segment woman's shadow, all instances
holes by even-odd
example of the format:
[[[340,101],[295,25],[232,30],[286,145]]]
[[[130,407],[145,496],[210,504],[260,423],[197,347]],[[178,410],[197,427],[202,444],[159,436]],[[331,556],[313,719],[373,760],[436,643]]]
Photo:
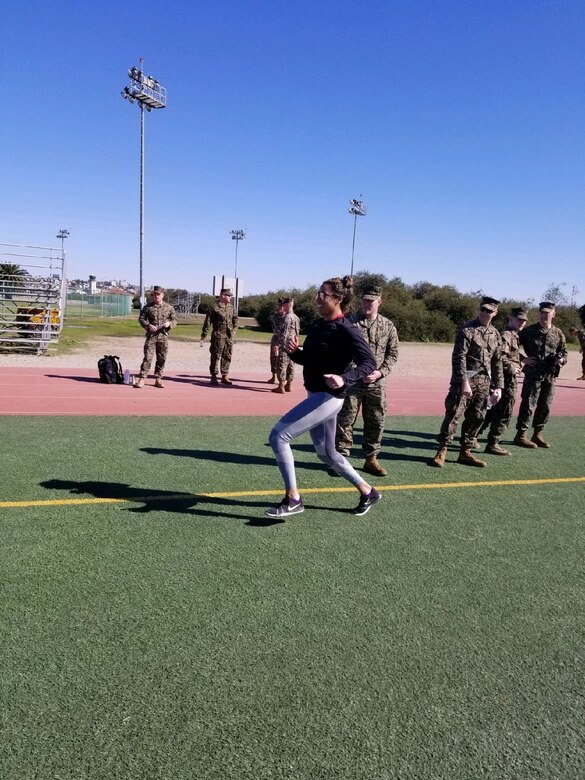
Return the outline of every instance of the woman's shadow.
[[[252,518],[248,515],[231,512],[218,512],[213,510],[212,506],[231,507],[251,507],[266,508],[266,502],[255,501],[217,497],[156,489],[137,488],[125,483],[98,481],[78,481],[53,479],[39,483],[43,487],[50,490],[65,490],[76,495],[90,495],[105,502],[112,500],[116,502],[127,502],[136,505],[122,510],[137,513],[145,513],[161,511],[208,517],[215,519],[229,518],[243,520],[250,526],[269,526],[283,522],[283,520],[264,517]]]

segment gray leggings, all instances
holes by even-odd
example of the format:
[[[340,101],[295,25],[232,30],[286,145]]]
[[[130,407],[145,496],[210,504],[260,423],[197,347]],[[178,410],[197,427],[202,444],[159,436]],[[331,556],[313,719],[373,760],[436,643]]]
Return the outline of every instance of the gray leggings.
[[[343,398],[338,398],[326,392],[314,392],[282,417],[274,427],[269,437],[269,442],[275,454],[280,471],[284,481],[286,490],[296,490],[297,486],[293,455],[290,445],[291,440],[309,431],[318,458],[356,487],[365,482],[355,470],[335,448],[336,417],[343,404]]]

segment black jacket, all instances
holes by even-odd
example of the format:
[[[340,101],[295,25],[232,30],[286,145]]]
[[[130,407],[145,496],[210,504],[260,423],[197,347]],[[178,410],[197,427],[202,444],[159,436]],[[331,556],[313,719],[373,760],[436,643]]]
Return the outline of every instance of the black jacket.
[[[304,385],[309,392],[326,392],[337,397],[344,397],[349,387],[376,370],[375,358],[369,346],[358,328],[348,319],[343,317],[330,321],[318,320],[311,328],[305,340],[303,348],[289,354],[294,362],[303,365]],[[341,376],[345,383],[343,387],[335,390],[328,387],[323,379],[324,374],[336,374]]]

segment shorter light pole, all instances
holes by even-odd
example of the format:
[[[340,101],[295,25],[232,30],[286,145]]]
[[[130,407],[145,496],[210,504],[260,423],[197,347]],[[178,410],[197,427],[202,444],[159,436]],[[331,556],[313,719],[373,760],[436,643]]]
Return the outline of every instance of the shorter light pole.
[[[354,263],[355,239],[356,235],[357,217],[366,215],[367,209],[363,201],[355,199],[350,199],[349,212],[354,215],[354,219],[353,238],[352,247],[351,266],[350,275],[353,275]]]
[[[60,229],[56,237],[59,239],[61,239],[62,257],[64,257],[64,241],[65,239],[70,237],[70,230],[68,229]]]
[[[237,281],[238,276],[237,275],[237,267],[238,245],[239,241],[244,239],[246,236],[245,231],[242,229],[229,230],[231,235],[232,239],[236,241],[235,257],[235,268],[234,277]]]
[[[65,259],[64,240],[70,236],[70,229],[60,229],[56,237],[61,240],[61,263],[62,267],[61,272],[62,276],[61,281],[61,305],[64,316],[67,304],[67,289],[66,268]]]

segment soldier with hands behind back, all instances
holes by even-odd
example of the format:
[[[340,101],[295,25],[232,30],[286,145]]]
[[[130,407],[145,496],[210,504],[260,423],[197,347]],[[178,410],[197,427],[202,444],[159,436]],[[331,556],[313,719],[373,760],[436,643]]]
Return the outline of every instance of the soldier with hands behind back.
[[[232,301],[233,294],[231,288],[223,288],[220,292],[219,298],[209,309],[206,315],[201,334],[201,343],[211,328],[210,349],[210,366],[211,384],[219,384],[217,376],[219,370],[221,374],[221,384],[232,385],[229,374],[232,357],[233,345],[238,326],[238,319]]]
[[[364,427],[363,440],[363,449],[365,460],[363,471],[378,476],[386,476],[386,469],[378,462],[386,416],[386,378],[398,360],[399,344],[397,332],[393,322],[378,313],[381,302],[381,287],[371,286],[364,290],[361,299],[361,312],[350,317],[360,331],[369,345],[376,359],[376,370],[348,389],[343,406],[337,418],[336,448],[345,458],[349,456],[353,441],[353,430],[361,406]]]
[[[274,325],[276,341],[274,348],[276,359],[276,373],[278,380],[278,386],[271,391],[282,394],[291,391],[294,377],[294,363],[289,356],[285,348],[286,343],[294,339],[298,340],[300,333],[300,320],[293,310],[294,302],[293,297],[284,297],[279,299],[279,308],[283,315],[274,319]]]
[[[512,416],[518,388],[518,376],[522,369],[522,363],[525,357],[521,353],[519,343],[519,334],[526,325],[528,313],[524,307],[515,307],[511,311],[506,328],[501,332],[504,385],[501,399],[492,409],[487,440],[486,453],[503,456],[510,455],[509,451],[503,448],[499,443],[501,437],[508,428]],[[486,427],[488,422],[486,418]]]
[[[447,450],[455,434],[459,420],[463,417],[458,463],[482,468],[487,464],[474,456],[471,450],[486,413],[487,403],[490,392],[490,384],[495,388],[491,393],[492,404],[499,401],[504,383],[503,379],[500,335],[491,322],[497,313],[499,301],[485,295],[481,300],[477,317],[461,327],[457,333],[452,356],[452,372],[450,388],[445,401],[446,412],[438,437],[439,449],[429,465],[440,467],[444,466]]]
[[[523,370],[525,375],[521,395],[521,403],[516,425],[517,431],[514,444],[526,448],[547,448],[551,446],[543,439],[542,432],[548,420],[555,389],[555,383],[561,367],[567,362],[566,340],[561,330],[552,324],[556,311],[554,302],[544,301],[539,304],[538,322],[525,328],[520,335],[520,343],[526,353]],[[533,435],[529,440],[526,435],[532,415]]]

